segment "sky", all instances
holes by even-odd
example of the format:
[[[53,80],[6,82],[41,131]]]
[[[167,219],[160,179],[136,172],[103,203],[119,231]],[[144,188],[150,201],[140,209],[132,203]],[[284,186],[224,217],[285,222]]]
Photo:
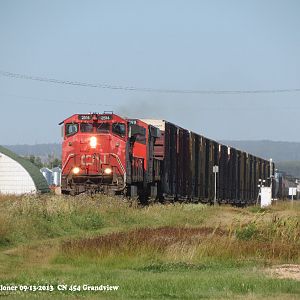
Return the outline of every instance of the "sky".
[[[196,90],[200,91],[300,89],[300,0],[265,0],[233,1],[215,0],[199,1],[153,0],[61,1],[26,1],[0,0],[0,71],[71,81],[168,90]],[[28,144],[61,142],[59,122],[75,113],[112,111],[128,117],[164,119],[216,140],[255,140],[300,141],[300,92],[274,93],[203,94],[199,93],[160,93],[156,91],[131,91],[66,85],[6,77],[0,74],[0,108],[2,124],[0,128],[0,144]]]

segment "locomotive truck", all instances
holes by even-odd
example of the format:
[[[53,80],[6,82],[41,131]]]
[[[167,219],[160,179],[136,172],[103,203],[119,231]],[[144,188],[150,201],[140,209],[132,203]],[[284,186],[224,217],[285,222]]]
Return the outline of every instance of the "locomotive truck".
[[[255,203],[259,192],[258,179],[264,180],[270,184],[273,177],[275,168],[273,163],[263,159],[220,143],[185,129],[165,120],[135,119],[124,118],[111,112],[102,113],[76,114],[61,122],[63,134],[62,155],[62,193],[66,194],[75,195],[82,193],[103,193],[111,195],[116,194],[133,197],[138,197],[143,202],[149,199],[163,200],[181,200],[207,203],[215,201],[213,166],[217,165],[219,169],[217,180],[217,202],[228,203],[239,205]]]

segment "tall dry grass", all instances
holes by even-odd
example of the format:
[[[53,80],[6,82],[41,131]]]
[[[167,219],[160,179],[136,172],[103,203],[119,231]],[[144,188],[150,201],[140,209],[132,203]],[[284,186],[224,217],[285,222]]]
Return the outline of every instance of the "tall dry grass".
[[[113,255],[133,257],[140,255],[144,255],[153,256],[159,259],[165,259],[175,261],[186,261],[193,262],[209,258],[224,260],[225,259],[248,259],[259,260],[267,262],[300,262],[300,238],[299,223],[296,218],[279,219],[275,218],[267,223],[259,222],[256,216],[251,223],[244,225],[233,223],[225,230],[218,227],[214,228],[200,227],[196,228],[166,227],[152,229],[146,228],[125,232],[109,234],[93,238],[74,240],[70,240],[63,243],[61,248],[63,255],[70,257],[89,256],[98,259]]]
[[[113,233],[97,237],[77,240],[70,240],[63,243],[62,248],[63,252],[74,255],[89,254],[98,256],[104,256],[108,254],[123,254],[127,255],[141,253],[147,251],[151,251],[157,253],[163,253],[172,245],[176,244],[177,245],[183,244],[189,247],[201,241],[205,237],[209,235],[213,236],[217,235],[222,236],[227,234],[220,229],[216,229],[204,227],[196,228],[162,227],[160,228],[144,228],[132,230],[133,231]]]

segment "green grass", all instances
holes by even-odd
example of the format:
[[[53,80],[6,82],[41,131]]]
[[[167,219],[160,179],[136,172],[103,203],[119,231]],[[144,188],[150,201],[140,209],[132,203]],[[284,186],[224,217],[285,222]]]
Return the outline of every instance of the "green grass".
[[[120,285],[120,290],[112,292],[85,292],[21,293],[1,293],[9,299],[29,298],[58,299],[98,298],[111,299],[257,299],[300,299],[300,284],[296,280],[275,278],[270,276],[267,270],[270,266],[286,263],[300,264],[300,206],[297,202],[292,206],[288,203],[279,203],[267,209],[262,210],[251,207],[243,209],[224,206],[218,207],[190,204],[161,205],[157,204],[147,207],[140,207],[136,204],[98,195],[92,198],[86,196],[74,197],[42,196],[0,197],[0,284],[61,284]]]

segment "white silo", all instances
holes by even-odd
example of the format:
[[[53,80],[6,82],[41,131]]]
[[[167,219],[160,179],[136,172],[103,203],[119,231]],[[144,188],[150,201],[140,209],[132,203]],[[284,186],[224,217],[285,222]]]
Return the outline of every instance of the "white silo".
[[[46,180],[49,186],[52,185],[53,185],[53,174],[52,170],[49,169],[45,167],[41,169],[40,170],[41,174],[42,173]]]
[[[53,184],[56,186],[60,186],[61,184],[61,169],[58,167],[56,167],[52,169],[53,179]]]

